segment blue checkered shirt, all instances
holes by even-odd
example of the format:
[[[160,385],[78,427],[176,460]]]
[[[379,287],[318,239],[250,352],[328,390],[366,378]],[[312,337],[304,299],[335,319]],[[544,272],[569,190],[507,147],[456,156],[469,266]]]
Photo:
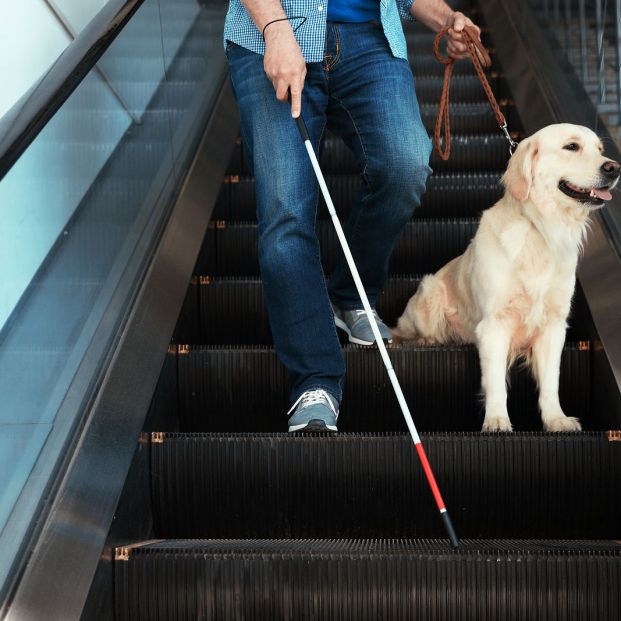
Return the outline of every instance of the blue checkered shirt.
[[[282,0],[282,5],[286,15],[290,17],[303,16],[307,18],[295,34],[306,62],[323,62],[328,0]],[[262,36],[240,0],[231,0],[224,26],[224,42],[230,41],[259,54],[264,54],[265,46]],[[392,52],[395,57],[407,59],[407,48],[400,17],[411,20],[410,9],[414,0],[378,0],[380,4],[381,23]],[[291,20],[294,28],[303,20]]]

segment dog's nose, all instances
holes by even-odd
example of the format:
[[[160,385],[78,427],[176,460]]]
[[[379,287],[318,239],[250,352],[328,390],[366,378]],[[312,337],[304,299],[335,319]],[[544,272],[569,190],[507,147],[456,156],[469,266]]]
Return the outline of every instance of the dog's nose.
[[[619,176],[621,166],[618,162],[611,160],[607,160],[601,167],[602,172],[610,177],[614,177]]]

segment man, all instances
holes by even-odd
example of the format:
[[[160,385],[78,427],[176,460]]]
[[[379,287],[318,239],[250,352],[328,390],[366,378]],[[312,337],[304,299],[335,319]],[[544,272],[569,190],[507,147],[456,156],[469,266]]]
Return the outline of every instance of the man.
[[[231,0],[224,35],[231,79],[240,110],[242,139],[247,160],[254,174],[261,274],[276,352],[290,373],[291,401],[289,431],[335,430],[346,368],[334,324],[348,333],[350,342],[372,346],[373,335],[344,258],[340,258],[326,288],[315,230],[318,186],[306,151],[292,118],[303,114],[314,149],[318,150],[326,128],[343,138],[359,161],[364,187],[344,227],[351,250],[372,307],[386,280],[390,255],[398,236],[420,202],[429,172],[430,141],[421,121],[400,18],[416,18],[434,31],[449,27],[448,53],[456,59],[467,56],[460,32],[472,21],[439,0],[320,0],[271,0]],[[378,318],[381,334],[388,341],[391,332]]]

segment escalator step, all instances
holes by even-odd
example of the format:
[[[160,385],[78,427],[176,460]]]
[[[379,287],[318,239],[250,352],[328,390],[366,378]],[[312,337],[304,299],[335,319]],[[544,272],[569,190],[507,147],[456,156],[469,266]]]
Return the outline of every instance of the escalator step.
[[[421,49],[410,57],[410,64],[414,77],[426,75],[427,76],[432,75],[443,76],[445,69],[445,65],[437,60],[433,54],[433,47],[426,49]],[[475,75],[476,71],[472,63],[471,61],[466,62],[458,62],[453,65],[453,75]],[[489,75],[489,69],[487,75]]]
[[[452,133],[452,139],[456,139],[459,134],[469,134],[499,131],[498,124],[492,112],[488,102],[478,102],[468,103],[451,101],[450,108],[450,126]],[[429,134],[432,136],[438,114],[438,104],[433,102],[428,104],[421,104],[420,109],[423,122]],[[508,117],[508,106],[498,102],[504,115]]]
[[[457,153],[458,146],[464,141],[475,138],[480,134],[488,134],[491,141],[500,130],[488,102],[471,103],[451,102],[450,113],[450,125],[452,133],[452,155],[448,162],[441,161],[433,154],[432,169],[437,170],[458,170],[463,167],[462,161],[469,161],[470,154],[460,149]],[[507,147],[505,141],[505,146],[498,157],[496,150],[492,148],[491,153],[478,153],[472,154],[473,161],[478,166],[480,161],[490,161],[489,170],[500,169],[507,158]],[[241,139],[238,140],[227,174],[232,175],[249,175],[250,171],[242,157]],[[430,136],[433,134],[438,112],[438,104],[422,104],[420,108],[421,116],[425,127]],[[505,117],[509,116],[508,105],[499,105]],[[327,168],[323,168],[325,173],[333,172]],[[455,159],[459,154],[459,164]]]
[[[426,29],[415,28],[408,31],[404,29],[404,33],[408,44],[409,57],[411,57],[418,53],[425,51],[432,51],[436,33],[430,31]]]
[[[199,294],[202,289],[199,278],[193,276],[190,281],[171,341],[173,343],[187,343],[202,342],[200,328],[200,309]]]
[[[499,134],[475,135],[457,135],[451,139],[451,156],[448,162],[441,160],[434,151],[432,155],[430,165],[434,171],[439,172],[451,170],[466,170],[474,172],[478,170],[504,170],[509,156],[506,138]],[[335,138],[326,140],[321,160],[322,170],[328,171],[332,174],[356,174],[359,170],[353,154],[343,141]]]
[[[621,547],[618,542],[578,541],[465,541],[455,553],[443,541],[321,540],[226,541],[163,541],[129,549],[117,548],[115,566],[116,620],[159,621],[178,619],[199,619],[271,621],[306,619],[344,621],[413,620],[514,621],[525,619],[553,621],[612,620],[621,616],[621,598],[618,587],[621,576]]]
[[[183,339],[180,333],[178,343],[201,343],[213,345],[272,344],[272,340],[263,299],[262,283],[258,278],[211,279],[203,277],[197,283],[198,313],[187,320],[185,328],[190,338]],[[416,291],[420,278],[411,276],[397,276],[389,279],[377,302],[378,312],[388,326],[393,326],[405,307],[410,296]],[[200,341],[192,340],[192,335],[200,334]],[[192,324],[196,319],[200,320],[200,325]]]
[[[454,75],[451,81],[450,92],[450,97],[456,101],[467,102],[476,102],[487,101],[484,89],[478,76],[476,75]],[[426,76],[424,75],[415,76],[415,87],[418,100],[423,103],[435,103],[440,101],[442,86],[442,82],[437,75]],[[496,99],[501,97],[502,90],[500,87],[501,78],[488,75],[488,81],[491,89]]]
[[[426,193],[422,197],[421,206],[414,212],[414,218],[457,218],[478,216],[482,210],[492,206],[502,195],[499,172],[480,172],[478,173],[440,173],[431,175],[428,180]],[[256,220],[254,179],[248,177],[226,176],[213,215],[214,220],[241,221]],[[326,182],[340,218],[346,216],[362,188],[362,181],[358,175],[326,175]],[[322,197],[318,217],[324,219],[329,217]]]
[[[457,134],[451,138],[451,158],[447,161],[441,160],[434,151],[431,157],[430,165],[435,172],[445,172],[467,170],[471,172],[482,171],[504,170],[509,156],[506,138],[498,132],[494,134],[471,135]],[[352,152],[342,140],[330,134],[324,142],[322,154],[320,162],[322,171],[332,174],[356,174],[360,171]],[[243,161],[243,144],[239,154],[235,154],[229,167],[228,174],[245,176],[249,175],[250,171]]]
[[[453,258],[463,253],[476,231],[478,219],[463,219],[461,220],[415,220],[408,223],[397,243],[390,262],[391,273],[417,273],[422,274],[436,271]],[[194,269],[199,273],[221,276],[242,276],[255,275],[259,273],[256,223],[237,223],[229,224],[225,222],[212,224],[216,246],[210,254],[207,248]],[[327,274],[333,271],[336,259],[341,253],[332,221],[320,220],[317,224],[317,233],[321,248],[323,268]],[[213,242],[208,236],[204,244]]]
[[[286,429],[286,413],[289,408],[287,375],[271,347],[239,347],[217,348],[180,345],[178,349],[178,375],[181,430],[191,431],[272,431]],[[445,431],[451,430],[472,431],[480,430],[483,418],[483,407],[480,398],[480,372],[478,355],[474,346],[431,347],[389,346],[389,354],[418,427],[422,430]],[[401,431],[407,429],[377,350],[348,344],[343,350],[347,373],[339,422],[340,431]],[[590,352],[587,343],[565,346],[560,371],[560,399],[567,415],[575,416],[589,424]],[[514,428],[522,430],[540,430],[541,426],[534,383],[527,371],[515,366],[511,372],[508,406]]]
[[[341,538],[443,537],[443,527],[409,434],[398,434],[159,434],[152,444],[152,495],[159,521],[155,531],[164,538]],[[487,434],[475,433],[424,434],[422,440],[457,533],[463,538],[595,538],[618,539],[621,534],[621,497],[614,492],[621,474],[621,442],[609,441],[607,432],[558,434],[524,433]]]
[[[436,33],[423,26],[416,22],[414,23],[404,23],[404,32],[408,45],[410,58],[424,51],[432,51],[434,41],[436,37]],[[451,0],[450,4],[453,10],[460,10],[471,15],[470,2],[459,3],[468,8],[456,8],[456,4],[455,0]],[[483,44],[489,47],[489,42],[487,39],[488,33],[484,30],[481,35]],[[443,41],[442,48],[443,50],[446,44]]]
[[[174,339],[174,343],[221,345],[240,345],[271,344],[272,340],[265,307],[261,280],[256,277],[212,278],[208,276],[201,276],[192,278],[180,315]],[[388,326],[394,326],[411,296],[415,293],[421,277],[409,275],[399,275],[389,278],[377,301],[378,313]],[[587,337],[585,332],[573,329],[571,323],[566,340],[577,341]]]

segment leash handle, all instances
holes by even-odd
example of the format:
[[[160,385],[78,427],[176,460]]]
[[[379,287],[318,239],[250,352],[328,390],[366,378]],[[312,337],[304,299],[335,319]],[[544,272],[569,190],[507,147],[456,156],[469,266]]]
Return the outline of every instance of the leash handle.
[[[439,156],[445,161],[449,159],[450,153],[449,90],[455,59],[443,55],[440,51],[440,43],[443,37],[447,35],[449,28],[439,31],[434,40],[433,47],[435,58],[445,65],[445,69],[439,109],[434,132],[434,146]],[[491,64],[491,59],[487,50],[480,41],[476,29],[470,26],[465,26],[461,33],[471,59],[499,125],[510,143],[510,154],[518,146],[508,133],[506,120],[495,98],[484,72],[484,68],[489,68]],[[444,150],[441,146],[442,140],[442,133],[444,133]]]

